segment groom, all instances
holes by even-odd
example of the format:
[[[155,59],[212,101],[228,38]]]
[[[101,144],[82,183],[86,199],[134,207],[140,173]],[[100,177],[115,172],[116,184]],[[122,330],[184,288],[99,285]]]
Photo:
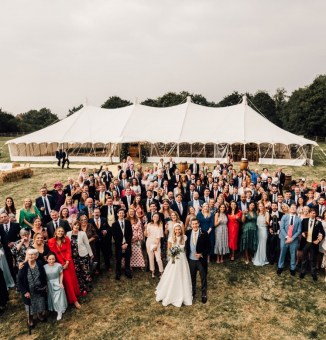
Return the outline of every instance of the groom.
[[[195,217],[191,223],[192,230],[188,230],[186,233],[187,237],[186,246],[186,251],[191,275],[193,298],[196,294],[196,282],[197,270],[200,274],[201,282],[202,304],[207,302],[207,273],[208,265],[207,258],[210,251],[210,241],[207,232],[204,232],[199,229],[199,222]]]

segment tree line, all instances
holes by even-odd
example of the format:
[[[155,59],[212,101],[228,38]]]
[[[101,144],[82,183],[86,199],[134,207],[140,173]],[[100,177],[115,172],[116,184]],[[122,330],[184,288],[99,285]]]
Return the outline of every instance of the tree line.
[[[315,78],[311,85],[295,90],[290,96],[284,88],[278,88],[272,96],[266,91],[258,90],[255,94],[245,93],[248,99],[248,104],[254,109],[258,111],[262,114],[269,120],[280,127],[293,133],[306,136],[315,136],[326,137],[326,75],[320,75]],[[36,131],[56,122],[60,119],[46,107],[39,110],[31,110],[25,113],[21,113],[16,116],[0,109],[0,133],[17,133],[21,132],[26,133]],[[190,93],[185,90],[179,93],[169,92],[155,99],[148,98],[140,104],[155,107],[166,107],[180,104],[185,102],[187,96],[191,96],[193,102],[197,104],[212,107],[222,107],[235,105],[240,103],[244,94],[236,91],[226,96],[219,102],[208,101],[203,95]],[[117,96],[111,96],[102,104],[101,108],[117,108],[132,105],[130,101],[121,98]],[[72,115],[84,106],[80,105],[69,110],[67,116]]]

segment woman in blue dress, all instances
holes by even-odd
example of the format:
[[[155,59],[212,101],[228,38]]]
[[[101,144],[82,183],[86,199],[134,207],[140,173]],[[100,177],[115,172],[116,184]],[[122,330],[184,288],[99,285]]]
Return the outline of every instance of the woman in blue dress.
[[[55,254],[51,253],[47,256],[47,263],[44,267],[47,279],[48,295],[48,310],[57,312],[57,321],[61,320],[62,314],[66,311],[67,305],[67,300],[66,295],[63,284],[63,269],[62,265],[56,262]]]
[[[210,252],[208,258],[208,263],[210,260],[210,256],[215,256],[214,255],[215,236],[214,225],[214,215],[210,213],[209,205],[205,202],[202,206],[202,210],[197,214],[197,218],[200,224],[200,227],[202,231],[206,231],[209,235],[210,243]]]

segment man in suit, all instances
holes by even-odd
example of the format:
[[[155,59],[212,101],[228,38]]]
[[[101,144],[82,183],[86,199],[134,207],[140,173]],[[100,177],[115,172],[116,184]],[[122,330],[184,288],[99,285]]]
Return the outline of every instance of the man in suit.
[[[208,256],[210,252],[210,241],[207,232],[204,232],[199,229],[199,222],[196,218],[192,220],[191,225],[192,229],[186,232],[187,237],[186,246],[186,252],[188,260],[192,283],[192,288],[193,298],[196,294],[196,280],[197,272],[199,271],[201,282],[201,291],[202,303],[207,303],[207,286]]]
[[[203,193],[203,197],[202,195],[201,200],[208,204],[210,199],[210,190],[207,188],[205,188]]]
[[[106,218],[108,223],[111,228],[113,224],[117,219],[117,211],[116,206],[113,205],[113,201],[112,197],[108,197],[106,201],[106,205],[102,206],[100,210],[101,212],[101,217]]]
[[[187,190],[185,196],[184,200],[187,202],[192,201],[194,197],[195,189],[195,183],[191,183],[189,187],[189,190]]]
[[[294,191],[292,193],[291,199],[294,200],[296,205],[298,205],[298,200],[300,197],[303,198],[303,199],[305,203],[305,198],[301,193],[300,189],[297,185],[294,189]]]
[[[280,240],[279,236],[280,230],[280,222],[284,214],[283,213],[278,211],[278,206],[277,202],[273,202],[271,205],[270,218],[270,222],[267,243],[267,258],[270,264],[272,265],[278,261],[280,252]]]
[[[319,244],[325,237],[325,232],[321,222],[316,219],[316,211],[311,208],[309,218],[302,219],[302,236],[300,244],[300,249],[303,251],[301,268],[300,279],[302,279],[305,277],[308,265],[310,262],[310,267],[313,280],[317,282],[317,272],[316,268],[317,258],[319,250]]]
[[[290,213],[283,216],[281,220],[280,231],[280,247],[281,251],[279,260],[278,265],[277,274],[281,276],[282,270],[283,272],[285,257],[289,249],[290,255],[290,272],[293,277],[296,271],[296,252],[298,244],[298,237],[301,233],[302,228],[301,221],[300,217],[296,215],[296,205],[292,204],[290,207]]]
[[[320,193],[320,196],[326,198],[326,194],[325,196],[326,190],[326,181],[324,178],[320,180],[320,185],[318,185],[317,190],[318,193]]]
[[[188,202],[188,207],[192,206],[192,208],[193,206],[196,212],[196,214],[200,211],[202,206],[204,202],[203,201],[199,199],[199,193],[195,191],[193,195],[193,200]]]
[[[291,197],[292,196],[291,191],[287,191],[285,192],[285,196],[283,202],[284,203],[285,203],[289,206],[296,203],[295,202]]]
[[[235,187],[233,189],[233,194],[230,194],[227,199],[227,202],[230,203],[232,201],[239,202],[240,200],[240,195],[238,193],[238,189],[239,188]]]
[[[62,153],[62,149],[57,149],[55,153],[55,156],[58,161],[57,164],[59,166],[61,165]]]
[[[68,183],[64,188],[64,192],[66,196],[72,196],[71,192],[72,192],[74,182],[73,178],[69,177],[71,178],[68,178]]]
[[[121,193],[124,188],[121,187],[119,183],[119,179],[118,178],[114,178],[113,182],[114,184],[114,188],[116,192],[117,190],[118,195],[121,196]]]
[[[64,228],[65,232],[71,231],[70,225],[69,225],[68,221],[67,221],[60,219],[59,218],[59,214],[57,211],[53,210],[51,210],[50,214],[52,221],[47,223],[46,226],[47,231],[48,235],[48,238],[52,238],[54,235],[55,230],[59,227],[59,226]]]
[[[326,209],[325,202],[325,198],[321,196],[320,196],[318,200],[318,205],[314,206],[314,208],[318,217],[322,218],[322,216],[324,212]]]
[[[132,189],[128,188],[125,190],[125,194],[123,198],[122,197],[122,202],[123,202],[127,210],[128,211],[134,200],[134,196],[131,195],[131,190]]]
[[[40,190],[40,192],[41,196],[37,198],[36,199],[35,203],[41,214],[42,220],[42,225],[44,226],[49,222],[51,221],[50,211],[54,208],[55,204],[54,199],[52,196],[47,194],[47,188],[43,186]]]
[[[214,199],[216,203],[216,201],[220,193],[218,189],[218,184],[217,182],[213,182],[212,190],[210,192],[210,197]]]
[[[242,194],[240,197],[240,201],[237,202],[239,208],[242,212],[248,210],[249,204],[248,202],[245,194]]]
[[[93,199],[89,197],[88,197],[85,202],[85,207],[81,210],[79,211],[78,218],[83,215],[86,215],[90,220],[93,217],[94,205]]]
[[[107,193],[105,185],[101,184],[103,185],[99,185],[99,191],[96,192],[94,198],[97,202],[98,200],[98,204],[101,208],[101,206],[105,205],[106,201],[107,196],[108,198],[108,193]]]
[[[105,183],[106,189],[107,191],[109,188],[109,186],[113,178],[113,175],[111,171],[110,172],[107,166],[106,166],[104,170],[102,172],[100,176],[102,179],[103,183]]]
[[[110,259],[112,256],[112,235],[111,228],[108,224],[107,219],[103,217],[101,217],[101,213],[99,208],[95,208],[93,218],[89,219],[89,223],[93,225],[97,231],[98,239],[96,242],[96,251],[98,259],[97,270],[100,273],[100,253],[102,252],[104,262],[107,270],[109,270],[110,266]]]
[[[196,176],[196,179],[199,175],[199,164],[198,166],[197,161],[195,158],[192,164],[190,164],[189,169],[192,171],[190,172]]]
[[[62,153],[62,168],[63,170],[66,163],[67,163],[67,169],[69,169],[70,162],[69,159],[68,151],[64,149]]]
[[[176,169],[176,164],[172,158],[170,156],[168,164],[170,177],[172,177]]]
[[[122,257],[126,258],[125,259],[125,275],[131,279],[132,277],[130,266],[131,251],[132,229],[131,222],[125,219],[125,211],[122,209],[118,209],[118,221],[114,222],[112,226],[112,233],[115,243],[116,267],[116,277],[115,275],[116,280],[120,280],[121,274],[121,265]]]
[[[185,222],[187,215],[187,205],[186,203],[182,201],[182,195],[180,194],[178,194],[175,199],[175,201],[171,206],[171,208],[172,210],[177,212],[182,222],[185,223]]]
[[[162,213],[158,212],[158,210],[157,206],[155,202],[152,202],[150,205],[149,210],[146,214],[147,223],[151,221],[154,214],[157,213],[158,213],[160,218],[160,222],[164,223],[164,215]]]
[[[125,189],[127,185],[128,182],[126,173],[123,173],[122,175],[122,179],[120,180],[119,185],[122,189]]]
[[[202,181],[199,179],[197,179],[196,182],[195,190],[198,192],[200,197],[202,197],[204,192],[205,186],[202,185]]]
[[[0,213],[0,222],[1,220],[0,228],[0,232],[1,242],[3,245],[4,252],[7,260],[11,275],[14,281],[16,281],[16,274],[13,263],[14,259],[13,254],[12,256],[11,249],[13,248],[14,244],[20,237],[19,232],[20,234],[20,227],[19,223],[15,223],[10,221],[8,214],[5,212]]]
[[[277,171],[276,176],[278,177],[279,181],[279,190],[281,194],[283,194],[283,190],[285,182],[285,175],[282,171],[282,168],[279,168]]]
[[[157,209],[159,208],[159,204],[157,200],[153,198],[153,192],[151,190],[147,190],[146,194],[146,198],[142,200],[142,206],[144,207],[145,213],[148,213],[150,211],[150,207],[151,203],[155,203],[156,207],[157,205]]]
[[[175,169],[174,175],[171,178],[170,185],[171,189],[175,188],[177,185],[180,180],[181,182],[181,176],[179,170],[180,169]]]
[[[129,168],[130,169],[126,170],[126,177],[129,181],[130,180],[135,177],[135,174],[136,172],[134,168],[134,164],[130,164]]]
[[[272,202],[277,202],[278,190],[277,186],[276,185],[272,185],[272,189],[269,194],[269,201]]]

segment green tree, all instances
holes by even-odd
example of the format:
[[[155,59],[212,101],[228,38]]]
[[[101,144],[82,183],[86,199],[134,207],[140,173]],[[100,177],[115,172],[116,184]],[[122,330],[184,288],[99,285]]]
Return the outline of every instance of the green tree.
[[[31,110],[25,113],[22,113],[16,116],[17,119],[20,127],[20,131],[25,132],[32,132],[38,130],[39,130],[52,124],[58,121],[59,119],[57,115],[52,113],[50,109],[44,108],[43,108],[39,110]]]
[[[304,88],[301,88],[293,92],[285,106],[284,110],[284,114],[286,117],[284,120],[285,124],[285,128],[294,133],[309,136],[326,136],[326,75],[320,75],[314,80],[312,84]]]
[[[277,118],[276,115],[276,108],[275,103],[273,99],[266,91],[261,91],[256,92],[254,96],[252,97],[251,102],[252,104],[253,102],[253,106],[254,110],[255,108],[259,111],[269,120],[275,124],[280,125],[280,123]]]
[[[14,132],[18,132],[20,131],[19,127],[18,122],[15,117],[15,116],[11,114],[4,111],[0,108],[0,133],[7,133]]]
[[[218,106],[223,107],[235,105],[240,103],[242,99],[243,95],[243,94],[238,93],[238,91],[234,91],[231,95],[225,96],[218,104]]]
[[[278,88],[276,91],[276,92],[273,97],[275,104],[275,114],[277,119],[279,123],[278,125],[281,127],[285,126],[284,125],[284,111],[288,98],[287,91],[283,88]]]
[[[130,101],[119,98],[121,97],[116,96],[112,96],[100,107],[105,108],[111,109],[123,107],[128,106],[133,104]]]
[[[71,109],[69,109],[69,113],[67,115],[68,118],[70,116],[84,107],[83,104],[78,105],[80,106],[74,107]]]

